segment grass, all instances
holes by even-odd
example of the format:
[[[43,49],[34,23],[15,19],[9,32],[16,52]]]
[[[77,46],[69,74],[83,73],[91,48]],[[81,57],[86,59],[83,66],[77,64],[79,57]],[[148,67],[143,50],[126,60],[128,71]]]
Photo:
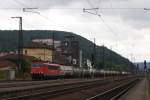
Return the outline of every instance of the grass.
[[[150,74],[148,74],[148,83],[149,93],[149,97],[150,95]]]
[[[4,71],[0,71],[0,80],[2,80],[6,79],[5,73],[7,72]]]

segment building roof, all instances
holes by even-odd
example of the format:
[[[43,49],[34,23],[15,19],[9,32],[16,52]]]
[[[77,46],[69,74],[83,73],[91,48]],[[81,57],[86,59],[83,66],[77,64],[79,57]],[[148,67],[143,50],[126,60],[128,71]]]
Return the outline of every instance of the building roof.
[[[55,40],[53,41],[53,39],[33,39],[32,42],[43,43],[47,44],[48,45],[53,45],[53,43],[54,41],[55,46],[60,46],[61,45],[61,41],[59,40]]]
[[[0,61],[6,60],[10,61],[8,60],[17,60],[18,58],[18,54],[8,54],[8,55],[1,57],[0,56]],[[35,59],[31,56],[25,55],[23,55],[23,59],[27,59],[31,61]]]
[[[0,60],[0,69],[6,68],[10,68],[14,66],[14,63],[11,62],[7,60]]]
[[[52,46],[49,46],[45,44],[36,42],[32,42],[30,43],[29,43],[25,45],[24,44],[24,48],[39,48],[52,49]]]

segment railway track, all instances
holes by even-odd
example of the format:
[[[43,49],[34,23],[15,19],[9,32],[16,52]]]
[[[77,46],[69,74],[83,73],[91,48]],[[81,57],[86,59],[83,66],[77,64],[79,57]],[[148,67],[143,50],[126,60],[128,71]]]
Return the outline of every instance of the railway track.
[[[48,86],[37,87],[23,90],[23,89],[12,91],[7,92],[9,91],[7,91],[3,92],[3,96],[4,100],[32,100],[36,99],[34,100],[40,99],[38,100],[45,99],[51,97],[58,96],[56,95],[61,95],[67,93],[74,92],[72,91],[77,91],[81,89],[86,89],[96,86],[101,85],[108,84],[113,81],[110,80],[97,80],[91,81],[87,80],[89,81],[76,82],[64,84],[60,84]],[[123,78],[121,79],[118,80],[121,81],[125,79]],[[119,79],[115,80],[114,81],[119,81],[117,80]],[[12,93],[13,91],[13,95]]]
[[[55,80],[48,80],[34,81],[29,80],[31,81],[27,80],[29,81],[4,81],[0,82],[0,89],[5,88],[19,87],[26,86],[36,85],[45,84],[61,83],[67,82],[71,81],[69,82],[74,81],[89,80],[91,79],[59,79]]]
[[[118,86],[108,90],[104,92],[94,96],[86,99],[87,100],[117,100],[131,88],[137,84],[138,81],[139,83],[139,79],[134,79],[136,80],[132,80],[126,83],[122,84]]]
[[[54,84],[50,85],[52,84],[44,84],[25,87],[16,87],[13,89],[14,88],[8,89],[3,90],[5,91],[0,92],[1,96],[5,97],[3,98],[7,97],[5,98],[9,97],[10,100],[12,99],[13,100],[19,100],[25,97],[25,98],[28,97],[30,98],[35,96],[36,97],[40,94],[38,93],[45,94],[46,94],[47,91],[52,91],[58,89],[56,88],[61,89],[68,88],[78,86],[80,84],[87,84],[86,86],[95,82],[95,83],[99,82],[103,82],[105,80],[98,79],[100,80],[95,80],[89,81],[91,80],[86,81],[72,82],[68,82],[61,84],[63,83],[59,84],[61,83]],[[24,95],[22,96],[21,97],[20,99],[20,94],[21,95]],[[31,94],[32,92],[32,96]]]

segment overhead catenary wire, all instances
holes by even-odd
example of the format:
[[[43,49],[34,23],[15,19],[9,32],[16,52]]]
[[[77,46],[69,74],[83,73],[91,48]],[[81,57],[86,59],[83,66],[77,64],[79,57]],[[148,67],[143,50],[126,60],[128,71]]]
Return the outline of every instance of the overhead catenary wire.
[[[86,0],[87,4],[89,4],[92,8],[96,7],[88,0]]]
[[[29,6],[21,2],[23,0],[14,0],[15,2],[25,7],[27,7]]]
[[[93,12],[87,11],[87,10],[83,9],[84,10],[84,12],[90,13],[90,14],[95,14],[95,15],[98,15],[100,19],[102,20],[102,21],[105,25],[110,30],[110,32],[115,33],[113,30],[104,20],[102,17],[102,16],[99,15],[98,12],[97,12],[98,10],[97,9],[94,9],[97,10],[96,13],[92,13]],[[48,17],[44,16],[39,12],[32,11],[32,8],[31,8],[31,11],[26,11],[26,12],[33,12],[33,13],[36,13],[42,17],[48,20],[51,20]],[[94,7],[94,5],[89,0],[86,0],[90,6]],[[27,5],[25,5],[25,4],[17,0],[14,0],[17,1],[20,4],[24,5],[24,6],[27,6]],[[99,0],[99,2],[98,5],[100,5],[99,3],[100,3],[101,0]],[[23,8],[23,11],[25,11],[25,9]],[[30,9],[30,8],[27,8],[27,9]],[[99,7],[99,6],[98,7]],[[99,9],[99,8],[98,8]],[[116,34],[115,35],[116,35]]]
[[[98,0],[98,4],[97,7],[93,6],[89,0],[85,0],[89,3],[89,6],[90,4],[92,8],[91,9],[87,9],[83,8],[83,11],[91,14],[96,15],[100,18],[105,25],[110,31],[110,32],[114,33],[114,32],[110,26],[105,22],[100,13],[99,15],[98,12],[100,8],[100,6],[101,0]],[[87,10],[95,10],[96,12],[97,13],[93,13]],[[111,8],[112,8],[112,7],[111,6]],[[116,35],[116,34],[115,33],[115,35]]]
[[[95,15],[100,16],[102,16],[96,12],[91,12],[87,10],[94,10],[98,8],[94,8],[88,9],[83,8],[83,12],[84,12]]]
[[[114,32],[114,30],[107,24],[102,16],[103,15],[98,14],[96,11],[96,13],[92,12],[89,11],[92,10],[96,10],[94,9],[90,8],[92,9],[87,9],[83,8],[83,12],[84,12],[94,15],[98,16],[101,20],[111,33],[113,33],[115,37],[119,35],[118,34]]]
[[[118,40],[118,34],[116,32],[115,33],[113,29],[110,26],[109,24],[105,22],[104,18],[103,17],[102,13],[100,14],[98,13],[99,12],[99,9],[103,10],[100,7],[101,0],[99,0],[98,5],[97,6],[91,6],[92,8],[87,8],[87,9],[83,8],[83,12],[89,13],[89,14],[92,14],[98,16],[102,22],[102,23],[104,23],[104,24],[110,32],[115,36],[115,40],[116,40],[116,45]],[[91,12],[91,11],[95,11],[95,12]],[[112,8],[112,6],[111,7],[110,9]],[[89,3],[89,2],[88,2]],[[111,4],[112,5],[112,4]]]
[[[120,11],[126,10],[130,11],[131,10],[141,10],[145,11],[146,10],[150,10],[150,8],[143,7],[139,8],[133,8],[135,7],[131,8],[127,8],[121,7],[120,8],[114,7],[113,8],[107,7],[99,7],[99,9],[104,10],[122,10]],[[69,7],[71,8],[67,7],[69,8],[65,7],[59,7],[55,8],[54,6],[54,8],[44,7],[38,7],[38,9],[47,9],[45,10],[49,9],[54,10],[52,9],[65,10],[81,10],[84,8],[82,7],[71,7],[73,8]],[[0,7],[0,9],[21,9],[29,6],[24,6],[26,7]],[[96,7],[94,7],[94,8],[98,8]],[[35,8],[35,7],[34,6],[34,8]],[[93,8],[93,7],[92,7],[92,8]]]
[[[99,12],[100,8],[101,4],[101,0],[99,0],[97,8],[99,8],[97,11],[97,14]]]
[[[87,3],[88,4],[93,8],[98,7],[96,8],[100,8],[96,10],[102,9],[105,10],[117,9],[115,10],[150,10],[150,8],[144,7],[131,7],[133,8],[129,7],[131,8],[127,7],[114,7],[114,9],[111,5],[111,7],[100,7],[101,0],[98,0],[98,4],[97,2],[98,5],[96,6],[89,0],[85,0]],[[36,8],[34,7],[36,6],[32,7],[32,5],[28,5],[22,2],[22,0],[14,0],[15,2],[24,7],[0,7],[0,9],[21,9],[26,7],[27,9],[27,7]],[[82,10],[84,8],[82,7],[71,7],[73,8],[69,7],[71,8],[63,7],[52,7],[54,8],[46,7],[37,7],[40,9],[60,9],[58,10],[63,9],[63,10],[67,9],[65,10],[72,9],[78,9]]]
[[[38,11],[33,11],[31,10],[36,10],[34,9],[38,10],[38,8],[23,8],[24,10],[22,11],[27,12],[29,12],[34,13],[47,20],[50,21],[59,26],[65,28],[65,26],[58,24],[48,17],[43,15]],[[24,9],[29,9],[29,11],[28,11]]]
[[[108,29],[108,30],[116,36],[117,35],[118,37],[118,34],[114,32],[114,31],[110,26],[110,25],[106,23],[102,16],[103,15],[99,16],[98,16]]]
[[[23,12],[28,12],[40,14],[40,12],[34,10],[39,9],[37,8],[23,8],[23,10],[22,8]]]

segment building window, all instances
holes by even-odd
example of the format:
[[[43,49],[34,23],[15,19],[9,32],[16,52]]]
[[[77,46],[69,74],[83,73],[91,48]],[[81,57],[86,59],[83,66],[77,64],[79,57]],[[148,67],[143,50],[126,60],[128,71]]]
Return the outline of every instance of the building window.
[[[25,50],[25,55],[27,55],[27,50]]]

